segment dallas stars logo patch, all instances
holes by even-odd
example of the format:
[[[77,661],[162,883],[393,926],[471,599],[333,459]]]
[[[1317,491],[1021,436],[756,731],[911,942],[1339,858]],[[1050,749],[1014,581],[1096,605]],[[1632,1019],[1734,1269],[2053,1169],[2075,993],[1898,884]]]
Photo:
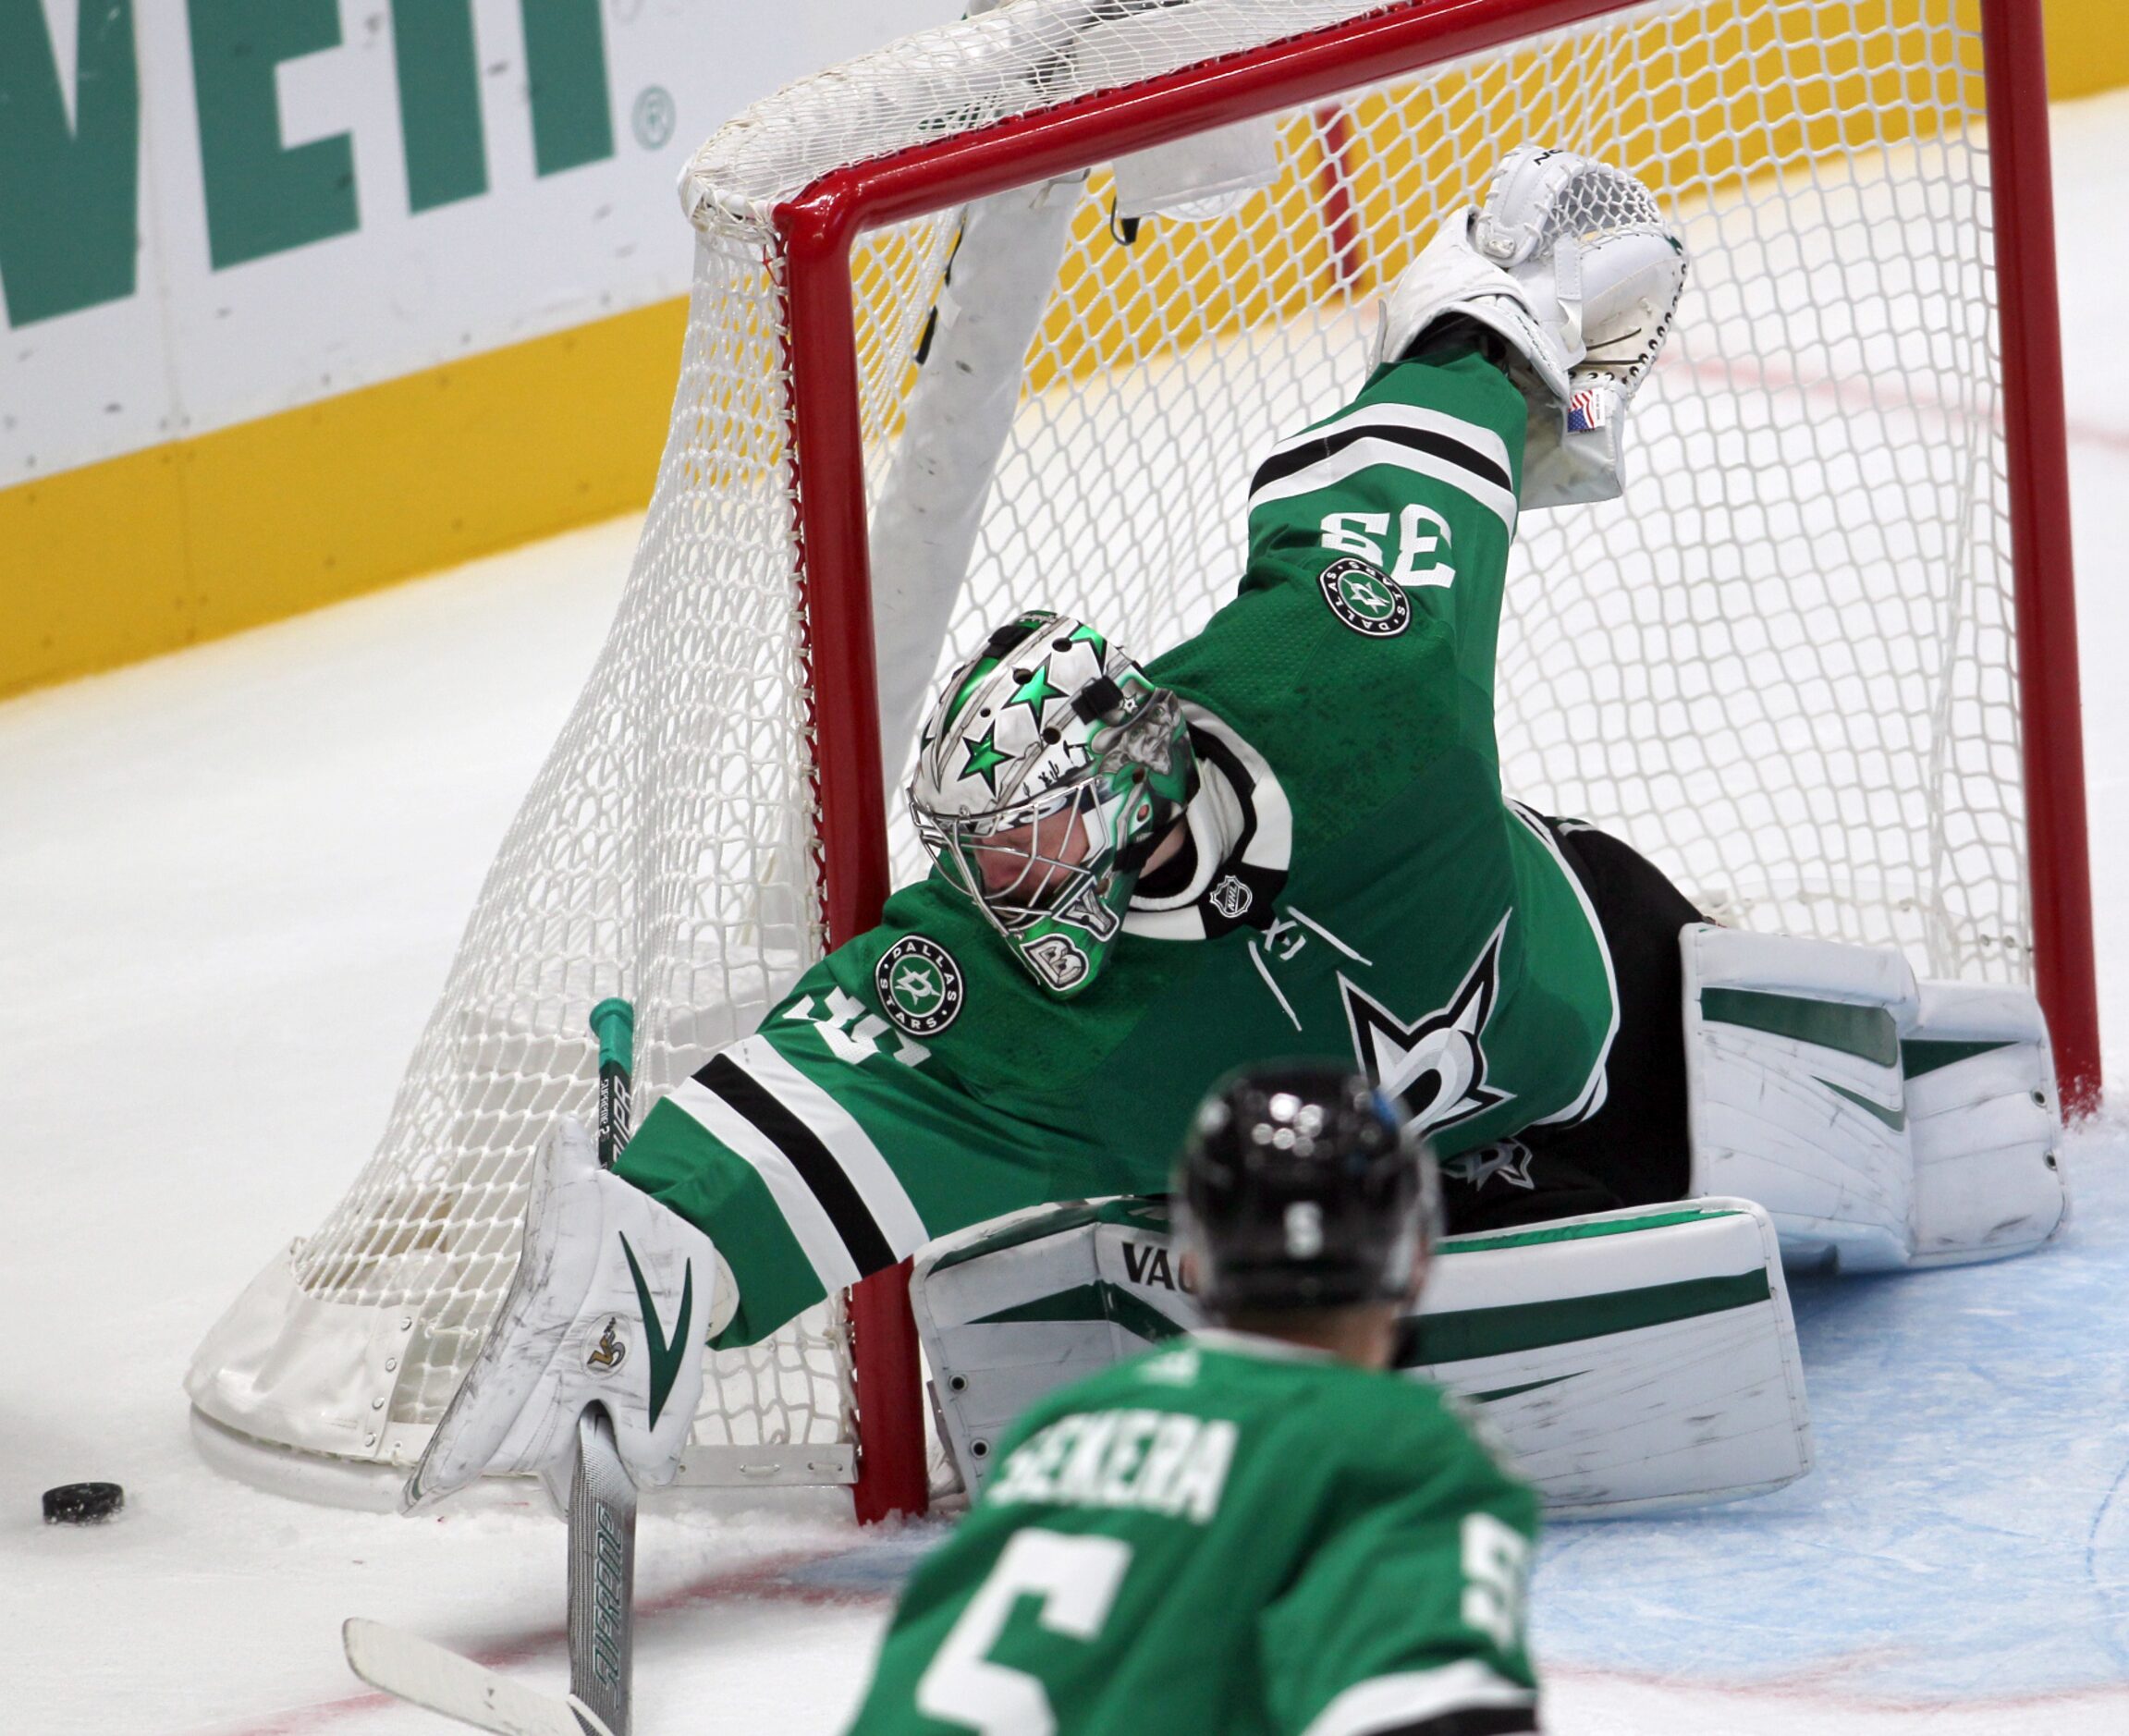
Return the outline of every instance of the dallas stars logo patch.
[[[1404,590],[1376,567],[1362,558],[1347,557],[1329,564],[1319,576],[1319,589],[1335,615],[1347,628],[1364,636],[1385,638],[1399,635],[1409,626],[1413,617],[1411,601]]]
[[[945,948],[921,935],[908,935],[893,944],[880,958],[875,969],[875,987],[881,1008],[895,1023],[914,1036],[929,1036],[951,1024],[962,1008],[964,981],[957,962]]]
[[[1511,1138],[1445,1159],[1440,1166],[1442,1174],[1469,1184],[1474,1192],[1482,1192],[1497,1178],[1504,1186],[1534,1192],[1537,1183],[1529,1169],[1535,1155],[1522,1141]]]
[[[1488,1085],[1481,1037],[1498,994],[1499,954],[1509,918],[1505,915],[1448,1005],[1408,1024],[1340,975],[1340,980],[1355,1056],[1372,1085],[1400,1105],[1408,1122],[1422,1133],[1462,1122],[1508,1099],[1512,1094]]]

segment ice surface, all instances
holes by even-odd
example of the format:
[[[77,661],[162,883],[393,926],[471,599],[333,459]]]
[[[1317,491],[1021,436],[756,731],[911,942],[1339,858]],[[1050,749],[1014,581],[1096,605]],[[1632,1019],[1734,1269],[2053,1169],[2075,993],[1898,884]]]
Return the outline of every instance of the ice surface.
[[[563,1680],[561,1529],[541,1511],[500,1502],[421,1522],[302,1506],[216,1477],[191,1449],[179,1380],[193,1346],[273,1245],[319,1221],[370,1149],[492,850],[599,646],[635,534],[620,522],[160,662],[0,706],[0,1102],[6,1115],[0,1373],[0,1670],[9,1730],[45,1733],[415,1731],[443,1727],[360,1690],[338,1657],[337,1622],[357,1612],[398,1622],[550,1686]],[[2002,1265],[1794,1287],[1820,1458],[1812,1477],[1778,1496],[1730,1508],[1555,1530],[1534,1594],[1552,1729],[1568,1732],[2121,1732],[2129,1715],[2129,1120],[2080,1133],[2068,1152],[2077,1216],[2058,1245]],[[854,1701],[896,1583],[936,1526],[859,1536],[838,1495],[803,1492],[778,1502],[647,1516],[642,1527],[638,1726],[645,1732],[828,1731]],[[2118,293],[2129,262],[2129,92],[2058,109],[2055,134],[2101,984],[2111,1075],[2129,1072],[2129,356],[2116,339]],[[93,1531],[43,1527],[36,1496],[52,1483],[102,1477],[128,1485],[126,1515]]]

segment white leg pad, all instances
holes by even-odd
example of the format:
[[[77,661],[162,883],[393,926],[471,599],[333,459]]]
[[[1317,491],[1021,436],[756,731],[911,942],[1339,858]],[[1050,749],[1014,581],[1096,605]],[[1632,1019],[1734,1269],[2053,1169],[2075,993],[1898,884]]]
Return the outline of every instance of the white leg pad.
[[[1128,1197],[1034,1207],[956,1232],[920,1250],[913,1265],[910,1298],[930,1376],[935,1416],[966,1488],[980,1491],[998,1436],[1023,1410],[1051,1390],[1203,1323],[1174,1269],[1164,1202]]]
[[[1915,981],[1900,952],[1695,925],[1682,931],[1684,1025],[1694,1194],[1734,1195],[1756,1201],[1773,1216],[1787,1258],[1810,1264],[1835,1258],[1845,1270],[1890,1269],[1907,1265],[1913,1248],[1914,1167],[1901,1070],[1900,1034],[1915,1021],[1918,1000]]]
[[[1693,1193],[1749,1197],[1769,1211],[1792,1263],[1836,1261],[1843,1269],[1868,1270],[1991,1259],[2026,1251],[2049,1239],[2066,1216],[2067,1204],[2057,1157],[2061,1123],[2049,1038],[2033,994],[2013,987],[1915,981],[1899,952],[1695,925],[1682,934]]]
[[[2037,1003],[2027,991],[1994,985],[1923,982],[1915,1027],[1903,1035],[1906,1099],[1915,1168],[1914,1265],[1934,1265],[1993,1259],[2028,1251],[2050,1238],[2067,1218],[2068,1202],[2057,1153],[2062,1131],[2050,1045]]]
[[[1764,1211],[1744,1200],[1703,1199],[1561,1219],[1522,1229],[1448,1238],[1439,1244],[1419,1314],[1405,1323],[1400,1364],[1462,1396],[1515,1468],[1537,1487],[1551,1516],[1609,1516],[1742,1498],[1786,1485],[1811,1469],[1812,1444],[1802,1368],[1774,1227]]]
[[[1420,1309],[1401,1328],[1400,1364],[1463,1396],[1498,1447],[1560,1514],[1608,1514],[1731,1498],[1778,1487],[1809,1470],[1811,1444],[1800,1363],[1773,1228],[1763,1211],[1743,1201],[1695,1200],[1442,1241]],[[969,1488],[980,1488],[998,1436],[1028,1405],[1055,1388],[1203,1323],[1174,1266],[1162,1202],[1127,1199],[1039,1207],[960,1232],[919,1253],[910,1290],[942,1434]]]

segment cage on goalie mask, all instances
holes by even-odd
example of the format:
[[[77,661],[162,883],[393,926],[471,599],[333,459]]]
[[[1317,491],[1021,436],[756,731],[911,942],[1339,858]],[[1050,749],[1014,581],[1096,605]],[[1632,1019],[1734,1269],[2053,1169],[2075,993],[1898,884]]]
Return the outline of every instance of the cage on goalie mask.
[[[955,671],[925,723],[908,798],[918,835],[948,882],[973,901],[1039,984],[1061,997],[1075,996],[1094,979],[1118,935],[1144,862],[1190,795],[1194,762],[1178,699],[1150,681],[1130,655],[1083,621],[1036,611],[995,630],[977,655]]]
[[[1172,1180],[1180,1244],[1193,1260],[1198,1301],[1216,1316],[1241,1311],[1331,1307],[1408,1297],[1431,1249],[1438,1210],[1438,1172],[1423,1140],[1360,1075],[1328,1062],[1296,1061],[1243,1070],[1217,1084],[1201,1106]]]

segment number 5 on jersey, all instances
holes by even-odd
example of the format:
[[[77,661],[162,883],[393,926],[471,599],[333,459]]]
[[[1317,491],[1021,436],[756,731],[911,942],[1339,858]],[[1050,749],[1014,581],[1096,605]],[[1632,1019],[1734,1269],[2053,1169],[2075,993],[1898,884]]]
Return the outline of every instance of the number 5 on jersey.
[[[1466,1515],[1462,1527],[1462,1557],[1464,1583],[1460,1611],[1463,1623],[1490,1639],[1504,1653],[1515,1650],[1521,1640],[1528,1565],[1528,1547],[1523,1535],[1488,1512],[1475,1511]]]

